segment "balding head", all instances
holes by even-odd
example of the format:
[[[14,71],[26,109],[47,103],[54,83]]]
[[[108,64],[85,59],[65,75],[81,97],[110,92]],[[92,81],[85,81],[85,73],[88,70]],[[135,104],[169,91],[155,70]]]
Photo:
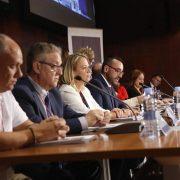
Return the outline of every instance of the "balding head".
[[[20,67],[23,61],[22,58],[22,53],[20,48],[18,44],[12,39],[6,35],[2,34],[0,34],[0,92],[4,92],[8,90],[12,90],[14,86],[14,85],[19,77],[22,76],[22,75]]]
[[[95,63],[92,67],[92,75],[95,76],[99,75],[101,73],[102,67],[102,63],[100,62]]]

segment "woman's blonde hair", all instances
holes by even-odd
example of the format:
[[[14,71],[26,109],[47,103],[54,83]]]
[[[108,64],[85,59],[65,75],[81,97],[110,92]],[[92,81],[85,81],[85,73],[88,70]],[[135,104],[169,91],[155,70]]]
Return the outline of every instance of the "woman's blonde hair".
[[[85,58],[88,60],[87,56],[84,55],[79,53],[74,53],[76,54],[69,55],[66,60],[64,67],[63,74],[62,82],[65,84],[68,84],[69,85],[73,83],[74,81],[74,75],[73,71],[74,71],[80,59]]]

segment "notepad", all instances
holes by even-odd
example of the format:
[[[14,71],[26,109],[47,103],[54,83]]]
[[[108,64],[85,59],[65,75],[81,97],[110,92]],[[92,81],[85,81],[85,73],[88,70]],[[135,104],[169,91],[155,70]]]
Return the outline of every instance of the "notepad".
[[[80,136],[68,136],[62,139],[55,140],[43,142],[36,144],[38,145],[42,145],[57,144],[76,144],[87,143],[91,141],[95,140],[99,137],[96,135],[82,135]]]

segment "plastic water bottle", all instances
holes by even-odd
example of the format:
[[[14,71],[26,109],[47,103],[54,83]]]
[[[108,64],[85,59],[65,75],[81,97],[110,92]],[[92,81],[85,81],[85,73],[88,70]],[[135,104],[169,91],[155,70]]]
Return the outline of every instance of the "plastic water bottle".
[[[151,139],[155,139],[160,136],[160,132],[158,124],[158,121],[156,116],[157,108],[157,101],[154,97],[154,93],[152,89],[153,88],[146,88],[144,89],[145,95],[143,103],[144,111],[143,115],[144,121],[144,127],[141,133],[142,138],[143,137],[146,137]]]
[[[175,86],[173,94],[174,104],[174,112],[177,120],[180,120],[180,86],[176,87]]]

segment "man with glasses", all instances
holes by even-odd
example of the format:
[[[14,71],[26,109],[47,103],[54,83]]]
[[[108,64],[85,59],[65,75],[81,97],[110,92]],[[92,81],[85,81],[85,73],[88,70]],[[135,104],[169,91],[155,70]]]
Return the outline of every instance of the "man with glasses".
[[[90,82],[110,94],[116,97],[116,94],[114,89],[113,86],[116,86],[119,82],[120,78],[122,78],[124,71],[124,67],[121,59],[113,57],[110,57],[105,60],[102,66],[102,69],[101,74],[92,79]],[[99,104],[102,108],[111,110],[112,111],[116,112],[117,117],[127,116],[129,111],[129,110],[125,109],[121,109],[124,108],[123,104],[119,101],[109,96],[104,93],[97,90],[89,85],[87,85],[88,88],[95,99]],[[136,168],[142,161],[141,159],[125,159],[119,160],[121,159],[116,159],[114,160],[110,160],[111,173],[111,177],[113,180],[124,179],[130,179],[129,170],[132,169]]]
[[[92,81],[90,82],[99,87],[108,93],[109,93],[112,95],[116,96],[115,91],[113,87],[114,85],[118,84],[120,78],[122,77],[123,73],[123,65],[121,61],[115,58],[109,58],[103,63],[102,68],[102,73],[91,80]],[[112,110],[115,108],[122,108],[124,107],[123,104],[111,97],[107,95],[102,92],[100,92],[94,88],[90,86],[87,87],[90,89],[91,93],[95,99],[99,104],[102,108]],[[123,110],[119,109],[118,109],[117,113],[123,114]]]
[[[27,56],[27,70],[28,76],[23,77],[19,79],[13,91],[14,96],[19,103],[22,108],[27,114],[27,116],[37,123],[41,122],[41,121],[47,117],[54,115],[65,118],[67,124],[70,128],[70,133],[79,133],[83,130],[90,126],[99,122],[103,121],[104,117],[104,113],[102,111],[96,110],[89,111],[86,115],[80,114],[75,112],[68,107],[63,104],[59,91],[56,87],[60,77],[62,74],[62,70],[61,49],[50,43],[40,42],[34,44],[30,49]],[[73,169],[73,176],[77,178],[81,177],[85,179],[95,179],[99,174],[99,167],[96,162],[86,162],[85,165],[78,165],[76,164],[68,167],[70,170]],[[43,177],[43,168],[53,173],[53,169],[58,169],[58,164],[52,165],[44,165],[25,165],[21,166],[21,170],[30,176],[39,169],[39,179],[47,179],[50,177]],[[81,172],[77,171],[75,173],[74,169],[79,168],[83,170]],[[61,164],[60,169],[65,165]]]

